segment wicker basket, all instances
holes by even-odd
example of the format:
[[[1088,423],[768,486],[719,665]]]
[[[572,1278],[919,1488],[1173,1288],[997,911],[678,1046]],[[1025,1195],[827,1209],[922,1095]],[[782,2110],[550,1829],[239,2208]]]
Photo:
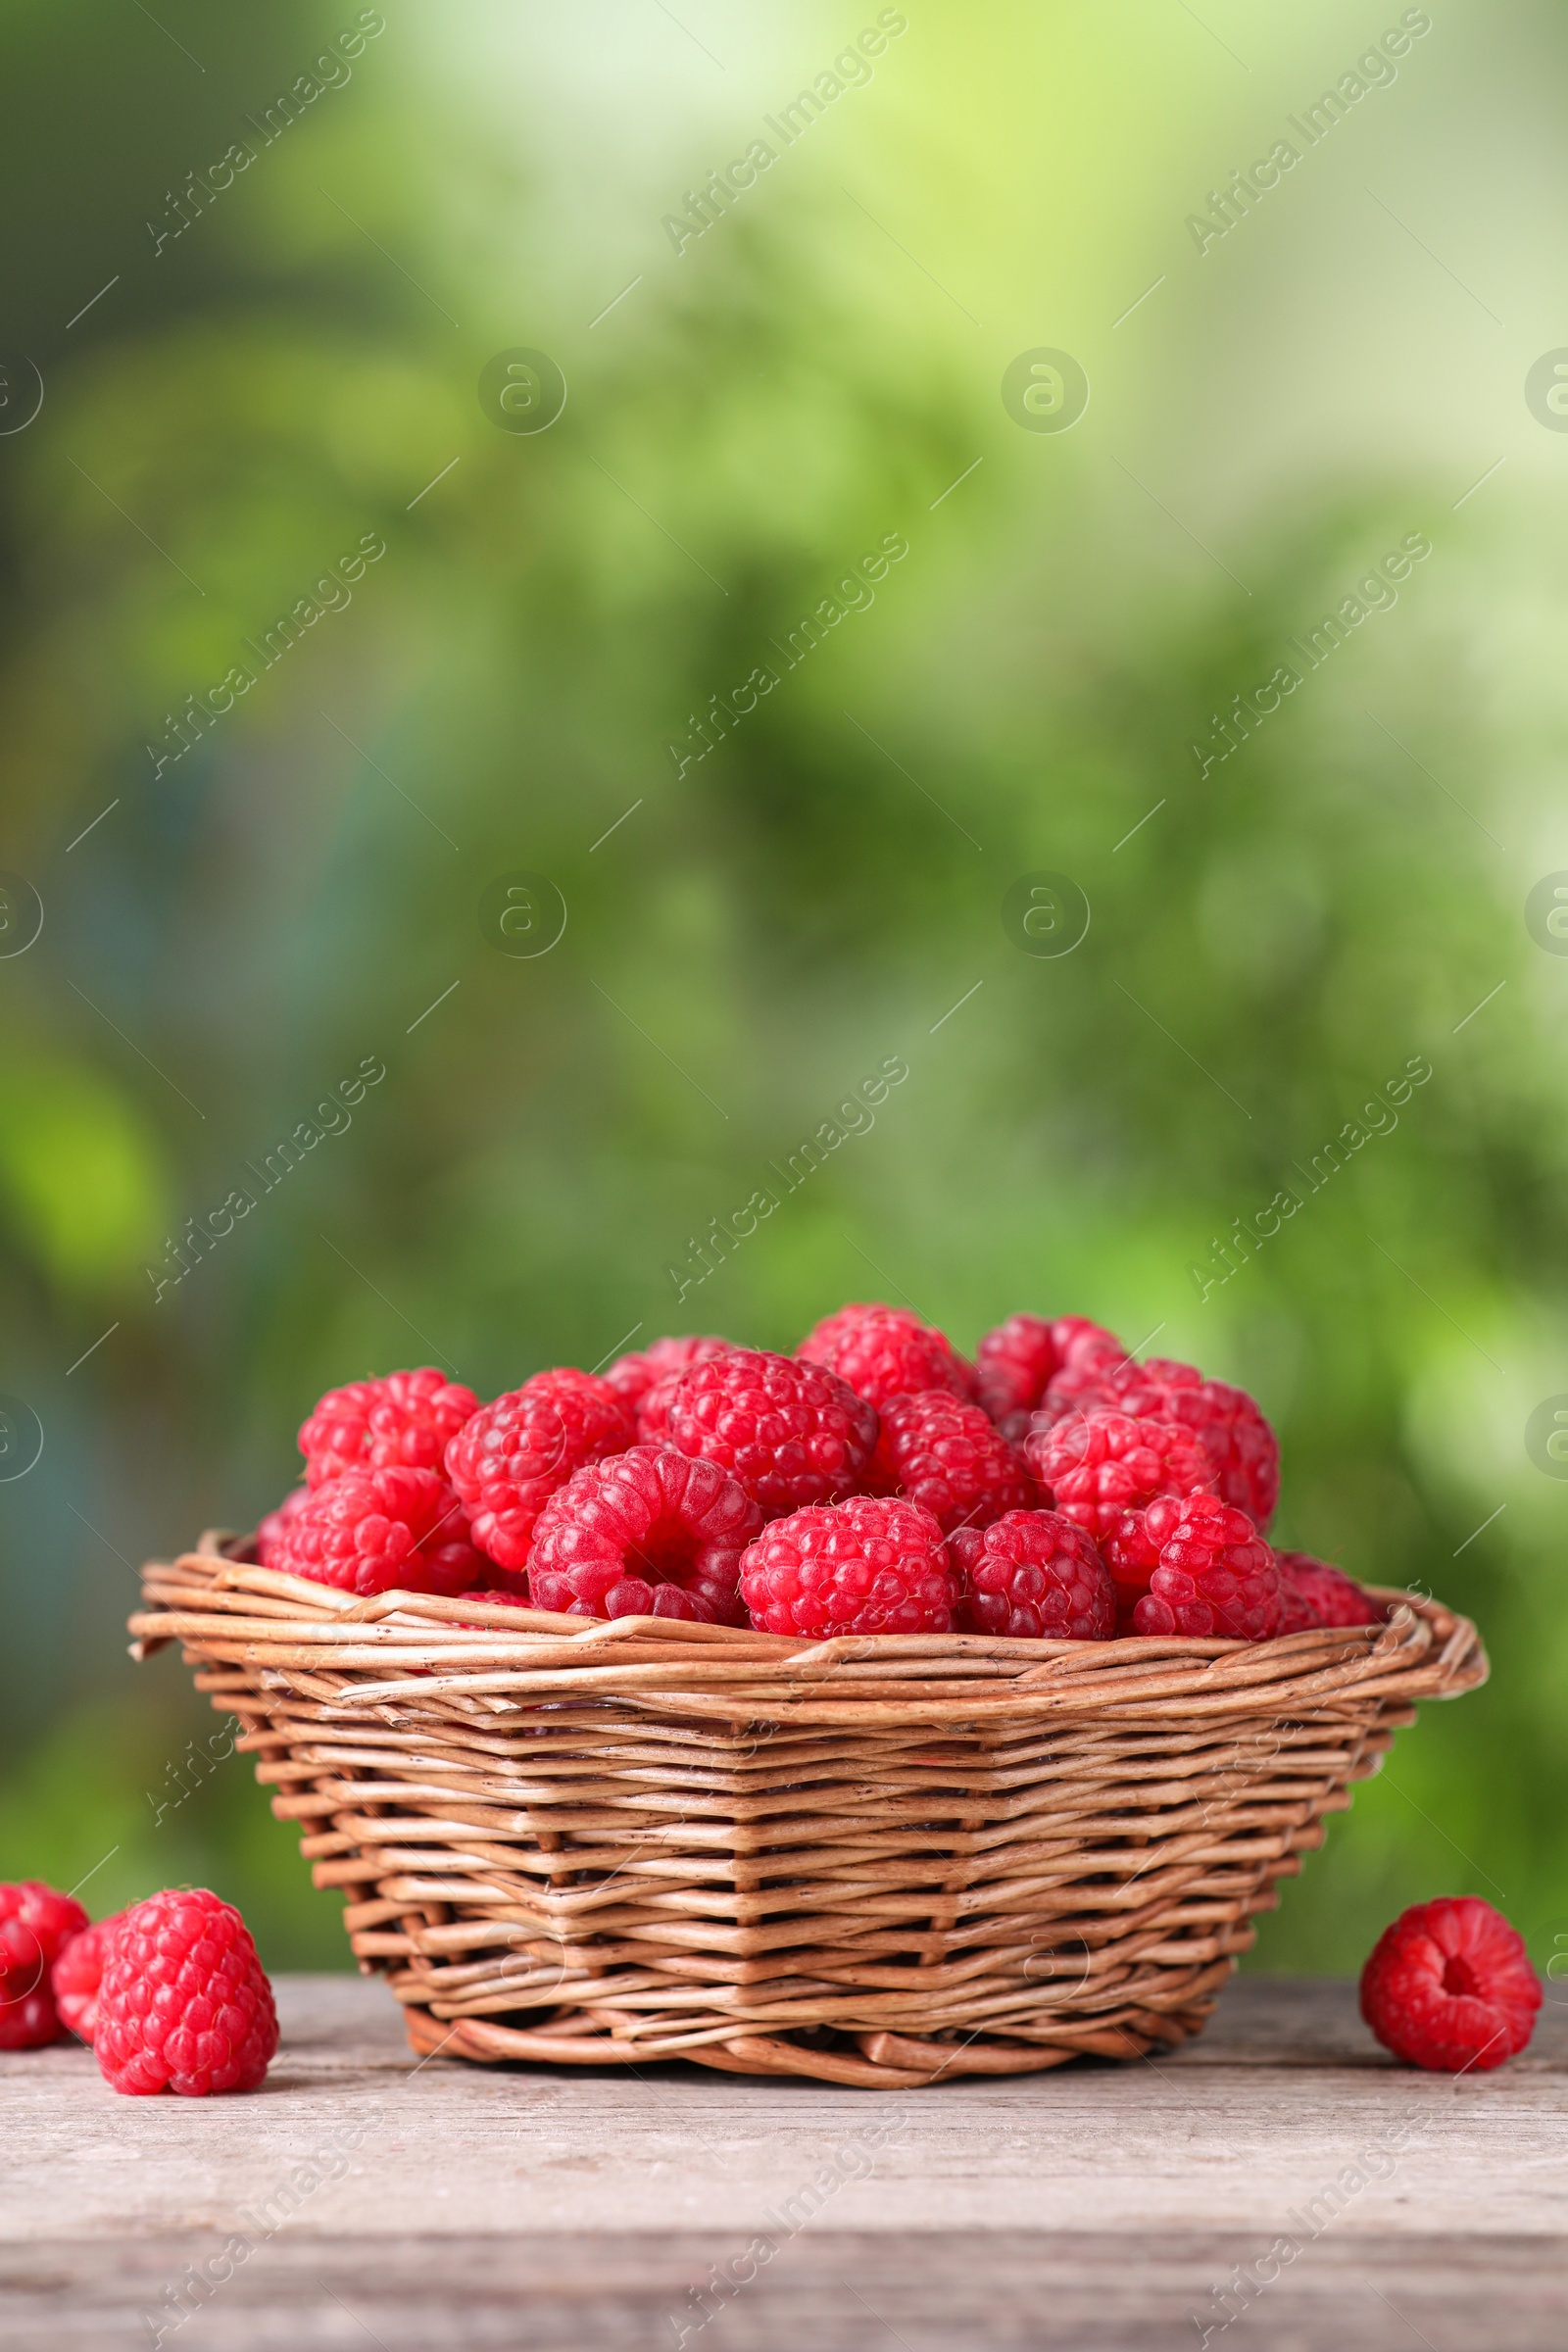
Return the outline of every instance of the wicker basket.
[[[1484,1681],[1488,1666],[1473,1626],[1431,1601],[1392,1593],[1389,1623],[1246,1643],[1171,1639],[1058,1644],[952,1635],[800,1641],[662,1619],[582,1620],[479,1601],[389,1593],[365,1601],[243,1562],[244,1544],[212,1534],[172,1565],[148,1565],[134,1655],[178,1641],[216,1709],[236,1716],[278,1817],[298,1821],[317,1886],[346,1889],[345,1924],[362,1966],[387,1972],[416,2049],[491,2060],[631,2064],[678,2056],[729,2071],[900,2088],[960,2074],[1041,2071],[1083,2053],[1131,2058],[1197,2034],[1274,1891],[1425,1697],[1451,1696]]]

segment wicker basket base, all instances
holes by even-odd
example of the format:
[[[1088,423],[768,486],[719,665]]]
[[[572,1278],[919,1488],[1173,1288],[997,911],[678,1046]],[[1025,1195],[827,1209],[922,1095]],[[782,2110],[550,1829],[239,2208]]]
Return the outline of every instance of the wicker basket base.
[[[1047,1644],[954,1635],[806,1642],[654,1618],[594,1623],[484,1602],[389,1593],[366,1602],[248,1564],[238,1544],[213,1535],[171,1566],[148,1566],[137,1654],[176,1640],[216,1708],[235,1716],[277,1816],[299,1823],[317,1886],[343,1888],[352,1949],[405,2003],[413,2047],[481,2061],[627,2066],[680,2057],[726,2071],[902,2088],[969,2074],[1041,2072],[1080,2055],[1133,2058],[1199,2033],[1262,1910],[1424,1697],[1454,1695],[1486,1677],[1475,1629],[1432,1601],[1392,1594],[1390,1622],[1250,1644],[1177,1640]]]

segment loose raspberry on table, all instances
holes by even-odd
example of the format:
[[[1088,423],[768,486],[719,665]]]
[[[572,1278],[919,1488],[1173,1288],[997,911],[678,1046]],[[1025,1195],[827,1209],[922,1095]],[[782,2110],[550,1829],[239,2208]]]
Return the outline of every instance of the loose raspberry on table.
[[[1117,1621],[1112,1580],[1091,1537],[1080,1527],[1054,1510],[1021,1509],[1010,1511],[984,1529],[963,1528],[948,1539],[960,1592],[955,1619],[956,1630],[1006,1638],[1082,1641],[1112,1639]]]
[[[535,1524],[545,1502],[578,1468],[630,1448],[637,1441],[634,1413],[622,1395],[608,1381],[569,1367],[542,1372],[479,1409],[452,1441],[446,1451],[446,1474],[467,1513],[472,1541],[502,1568],[516,1572],[526,1567]]]
[[[1084,1527],[1098,1542],[1108,1534],[1123,1514],[1162,1495],[1184,1496],[1210,1483],[1212,1472],[1203,1448],[1189,1432],[1175,1424],[1098,1409],[1029,1433],[1022,1449],[1029,1468],[1057,1510]]]
[[[983,1528],[1005,1513],[1027,1511],[1039,1500],[1034,1482],[1023,1462],[979,1405],[967,1403],[946,1391],[933,1390],[888,1399],[880,1409],[881,1428],[866,1483],[873,1493],[902,1495],[931,1512],[946,1534],[960,1526]]]
[[[98,1996],[103,1967],[111,1939],[123,1915],[117,1914],[86,1927],[64,1942],[53,1965],[50,1984],[61,2023],[85,2042],[92,2043],[95,2037]]]
[[[308,1487],[301,1487],[294,1490],[270,1512],[264,1516],[257,1527],[254,1544],[259,1564],[267,1569],[276,1566],[275,1555],[289,1525],[310,1500],[312,1490]]]
[[[1195,1492],[1179,1501],[1156,1501],[1148,1508],[1147,1519],[1157,1523],[1161,1538],[1157,1564],[1149,1576],[1149,1590],[1133,1607],[1133,1625],[1138,1635],[1258,1641],[1278,1634],[1284,1611],[1283,1586],[1275,1555],[1247,1514],[1226,1504],[1210,1492]],[[1163,1532],[1171,1515],[1176,1523]]]
[[[1523,2050],[1531,2039],[1544,1991],[1519,1935],[1495,1909],[1479,1897],[1442,1898],[1408,1908],[1383,1933],[1365,1965],[1360,1982],[1360,2013],[1381,2043],[1404,2061],[1439,2072],[1489,2071]]]
[[[170,2088],[185,2096],[258,2088],[279,2041],[271,1989],[240,1913],[207,1889],[180,1889],[157,1893],[123,1913],[105,1955],[98,1994],[94,2046],[104,2079],[118,2091],[145,2096]]]
[[[299,1445],[306,1458],[307,1484],[313,1489],[351,1469],[401,1467],[440,1471],[447,1445],[478,1407],[472,1391],[430,1366],[345,1385],[325,1393],[299,1431]]]
[[[644,1446],[579,1470],[546,1502],[536,1525],[528,1578],[533,1606],[597,1619],[648,1614],[734,1626],[746,1622],[737,1587],[741,1554],[762,1524],[762,1512],[734,1478],[710,1461],[691,1457],[669,1446]]]
[[[869,1402],[879,1405],[890,1396],[942,1388],[972,1399],[976,1376],[943,1334],[906,1310],[876,1303],[853,1303],[820,1320],[794,1352],[799,1360],[827,1367]]]
[[[950,1631],[957,1585],[942,1531],[930,1513],[904,1499],[858,1496],[830,1505],[811,1505],[769,1524],[743,1554],[740,1586],[754,1626],[768,1633],[826,1637],[841,1634],[912,1634]]]
[[[1027,1433],[1029,1414],[1042,1403],[1049,1382],[1070,1364],[1125,1361],[1125,1350],[1112,1334],[1083,1317],[1067,1316],[1050,1320],[1019,1312],[983,1336],[976,1350],[977,1400],[1013,1444]]]
[[[1278,1440],[1257,1404],[1245,1391],[1220,1381],[1207,1379],[1195,1367],[1166,1359],[1100,1364],[1098,1375],[1092,1357],[1054,1379],[1043,1411],[1055,1419],[1071,1409],[1110,1409],[1184,1425],[1200,1441],[1214,1469],[1216,1490],[1225,1501],[1247,1511],[1260,1529],[1266,1529],[1278,1500],[1280,1469]]]
[[[472,1544],[460,1499],[444,1479],[425,1469],[386,1468],[347,1473],[320,1486],[279,1534],[270,1565],[277,1570],[366,1596],[394,1589],[451,1596],[470,1588],[489,1562]]]
[[[1386,1608],[1340,1569],[1299,1551],[1277,1552],[1283,1582],[1285,1614],[1279,1632],[1291,1634],[1314,1628],[1351,1627],[1386,1622]]]
[[[763,1351],[735,1349],[695,1366],[678,1381],[668,1403],[666,1442],[684,1454],[711,1461],[732,1476],[769,1518],[811,1504],[831,1502],[861,1489],[878,1436],[878,1412],[839,1376],[819,1364]]]
[[[87,1926],[87,1912],[71,1896],[36,1881],[0,1884],[0,2050],[19,2050],[44,2046],[60,2037],[61,2027],[51,1988],[51,1968],[64,1944]]]
[[[697,1363],[731,1350],[735,1344],[711,1334],[658,1338],[644,1350],[624,1355],[612,1362],[604,1376],[631,1407],[637,1422],[637,1442],[654,1442],[663,1438],[668,1399],[679,1377]]]

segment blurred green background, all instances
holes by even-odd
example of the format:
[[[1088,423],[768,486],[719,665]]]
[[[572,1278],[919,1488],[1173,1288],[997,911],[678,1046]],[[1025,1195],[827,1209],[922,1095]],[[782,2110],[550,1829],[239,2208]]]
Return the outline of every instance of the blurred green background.
[[[1352,1970],[1400,1904],[1446,1890],[1498,1901],[1544,1954],[1568,1922],[1568,1492],[1525,1425],[1567,1382],[1568,964],[1526,898],[1568,862],[1562,746],[1568,442],[1527,372],[1567,338],[1561,11],[1511,1],[1402,12],[1229,0],[869,8],[616,0],[569,11],[510,1],[210,12],[186,0],[5,0],[18,112],[0,162],[13,236],[0,431],[0,864],[38,897],[42,933],[0,960],[0,1386],[44,1432],[37,1464],[1,1484],[0,1874],[78,1882],[96,1911],[187,1879],[242,1903],[271,1966],[347,1964],[338,1919],[239,1762],[190,1764],[211,1724],[176,1657],[124,1658],[134,1564],[214,1525],[248,1526],[295,1481],[294,1429],[327,1384],[437,1360],[484,1393],[673,1328],[785,1347],[847,1296],[908,1300],[966,1347],[1008,1310],[1081,1311],[1252,1388],[1283,1433],[1281,1539],[1474,1612],[1494,1659],[1487,1690],[1422,1720],[1263,1927],[1253,1966]],[[767,1222],[679,1297],[670,1271],[889,1055],[909,1074]],[[174,1285],[170,1249],[368,1056],[386,1077]],[[1433,1074],[1223,1285],[1211,1246],[1269,1203],[1415,1057]],[[1043,869],[1071,877],[1092,916],[1072,954],[1038,956],[1003,913],[1010,885]],[[549,954],[502,954],[480,902],[518,870],[549,877],[568,917]],[[1025,429],[1003,373],[1041,347],[1070,353],[1091,390],[1070,431]],[[519,348],[550,355],[568,397],[547,431],[507,430],[480,373]],[[1315,667],[1290,649],[1411,534],[1432,550]],[[1187,222],[1282,138],[1300,160],[1216,238]],[[663,224],[759,137],[781,152],[698,236]],[[1214,721],[1287,661],[1303,682],[1221,762]],[[891,536],[908,548],[866,592],[836,586]],[[1344,103],[1314,145],[1288,123],[1328,89]],[[731,696],[760,664],[779,682],[741,715]],[[23,940],[32,900],[13,882],[5,940]],[[806,87],[790,145],[765,127]]]

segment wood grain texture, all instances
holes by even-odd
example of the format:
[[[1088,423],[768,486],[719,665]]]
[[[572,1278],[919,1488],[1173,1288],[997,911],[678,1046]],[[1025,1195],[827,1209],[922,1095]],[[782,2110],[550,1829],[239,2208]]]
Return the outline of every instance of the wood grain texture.
[[[1568,2008],[1549,2000],[1531,2050],[1503,2070],[1454,2081],[1398,2068],[1369,2038],[1348,1984],[1244,1977],[1227,1987],[1207,2035],[1156,2060],[872,2094],[805,2081],[719,2077],[674,2062],[630,2072],[414,2062],[386,1987],[358,1978],[281,1979],[282,2047],[265,2091],[244,2100],[120,2099],[102,2084],[89,2052],[70,2046],[0,2059],[0,2341],[12,2352],[83,2352],[154,2340],[141,2316],[238,2234],[254,2249],[164,2343],[208,2352],[315,2352],[379,2340],[391,2352],[677,2346],[683,2328],[689,2352],[835,2352],[904,2343],[913,2352],[1077,2345],[1126,2352],[1190,2343],[1224,2315],[1212,2289],[1293,2232],[1301,2252],[1210,2345],[1265,2344],[1277,2352],[1386,2352],[1426,2339],[1436,2352],[1559,2352],[1568,2338]],[[760,2239],[774,2249],[732,2293],[714,2287]],[[1351,2167],[1364,2184],[1325,2199]]]
[[[417,2053],[594,2066],[684,2056],[726,2073],[808,2077],[871,2090],[1056,2069],[1081,2055],[1148,2059],[1200,2032],[1262,1910],[1424,1697],[1453,1696],[1485,1678],[1475,1629],[1431,1600],[1392,1595],[1386,1624],[1308,1631],[1259,1643],[1170,1639],[1069,1643],[951,1635],[797,1640],[652,1616],[600,1623],[488,1602],[389,1592],[365,1600],[256,1566],[244,1541],[207,1536],[196,1551],[142,1571],[147,1607],[130,1621],[142,1651],[177,1639],[216,1707],[235,1715],[278,1817],[296,1821],[318,1885],[343,1887],[354,1953],[389,1975]]]

